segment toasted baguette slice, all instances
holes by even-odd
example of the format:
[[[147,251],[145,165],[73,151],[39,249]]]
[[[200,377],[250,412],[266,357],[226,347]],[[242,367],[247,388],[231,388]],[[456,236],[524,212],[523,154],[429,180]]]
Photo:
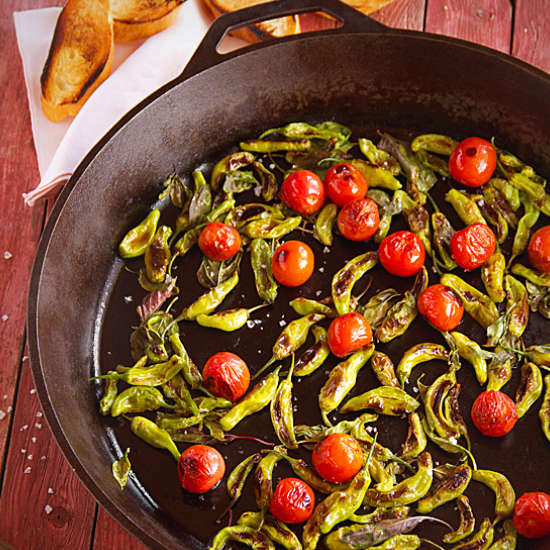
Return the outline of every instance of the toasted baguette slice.
[[[291,17],[285,17],[264,22],[254,25],[235,30],[231,34],[251,43],[255,43],[273,37],[278,37],[296,34],[301,32],[299,19],[296,15]],[[273,0],[203,0],[215,17],[217,17],[223,14],[245,8],[254,5],[266,3]]]
[[[41,76],[42,106],[44,112],[51,121],[57,122],[70,115],[76,115],[93,92],[110,74],[112,65],[114,48],[113,37],[113,25],[109,7],[109,0],[68,0],[58,19],[48,57]]]
[[[111,12],[113,17],[115,41],[131,41],[146,38],[163,30],[169,27],[174,21],[180,8],[185,0],[111,0]]]

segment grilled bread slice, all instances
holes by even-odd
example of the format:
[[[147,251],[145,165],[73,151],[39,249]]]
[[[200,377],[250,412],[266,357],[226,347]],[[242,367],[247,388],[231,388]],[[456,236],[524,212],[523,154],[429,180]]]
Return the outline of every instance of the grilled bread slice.
[[[112,18],[110,12],[109,0],[68,0],[58,19],[49,53],[41,76],[42,108],[47,117],[53,122],[57,122],[70,115],[76,115],[93,92],[110,74],[112,65],[114,48]]]
[[[185,0],[111,0],[111,12],[113,17],[115,41],[131,41],[146,38],[169,27],[174,21],[180,8]]]

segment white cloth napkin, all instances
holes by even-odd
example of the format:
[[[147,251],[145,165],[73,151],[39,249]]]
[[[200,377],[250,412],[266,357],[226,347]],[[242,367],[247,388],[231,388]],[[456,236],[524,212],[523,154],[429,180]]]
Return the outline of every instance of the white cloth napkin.
[[[33,206],[37,200],[55,195],[94,144],[129,110],[154,91],[180,74],[203,38],[212,20],[199,0],[187,0],[180,10],[174,24],[167,29],[145,40],[132,43],[115,43],[115,55],[112,74],[95,91],[77,115],[56,123],[50,122],[42,112],[40,94],[40,77],[50,46],[60,8],[50,8],[13,13],[19,50],[22,58],[30,108],[34,141],[37,153],[41,180],[34,190],[23,195],[26,205]],[[237,39],[224,40],[220,51],[227,51],[243,46],[244,42]]]

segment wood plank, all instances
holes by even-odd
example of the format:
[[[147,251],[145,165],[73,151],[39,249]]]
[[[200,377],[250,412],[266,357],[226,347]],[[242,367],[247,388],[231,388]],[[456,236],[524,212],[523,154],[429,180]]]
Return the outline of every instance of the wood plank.
[[[517,57],[545,71],[550,73],[550,19],[548,11],[548,0],[516,0],[514,21],[512,54]]]
[[[478,0],[467,2],[460,0],[429,0],[427,7],[425,31],[454,37],[480,44],[506,53],[510,53],[513,8],[509,0]]]
[[[48,428],[42,413],[34,387],[28,361],[24,361],[22,370],[6,467],[6,473],[0,499],[0,538],[21,550],[58,550],[63,547],[75,550],[86,550],[90,548],[96,504],[80,482],[61,453]]]
[[[95,533],[93,550],[110,550],[114,549],[121,550],[147,550],[147,548],[129,534],[121,527],[100,507],[97,518],[97,525]]]
[[[424,23],[424,16],[426,5],[426,0],[394,0],[393,2],[370,15],[378,21],[390,27],[395,28],[422,31]]]

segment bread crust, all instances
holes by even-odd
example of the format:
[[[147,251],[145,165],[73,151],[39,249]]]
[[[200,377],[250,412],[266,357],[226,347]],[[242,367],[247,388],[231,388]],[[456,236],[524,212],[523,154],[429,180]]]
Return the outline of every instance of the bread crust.
[[[48,119],[56,123],[68,116],[76,115],[93,92],[109,76],[112,67],[114,48],[113,24],[108,0],[68,0],[58,19],[49,53],[41,77],[41,92],[42,108]]]

